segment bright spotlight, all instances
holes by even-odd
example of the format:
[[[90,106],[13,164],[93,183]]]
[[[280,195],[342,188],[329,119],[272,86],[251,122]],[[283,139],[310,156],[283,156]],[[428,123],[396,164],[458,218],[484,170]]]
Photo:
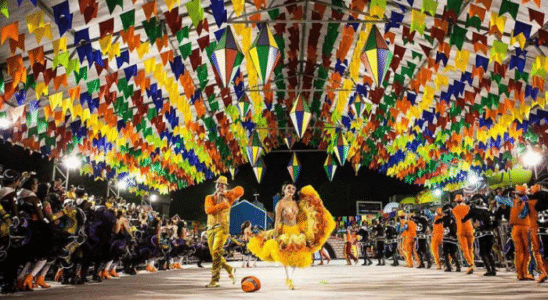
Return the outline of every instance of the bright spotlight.
[[[538,152],[531,150],[529,150],[523,157],[523,163],[529,166],[535,166],[539,164],[542,158],[540,154]]]
[[[11,122],[8,118],[0,118],[0,129],[7,129],[12,125]]]
[[[128,183],[125,181],[118,181],[117,186],[119,189],[123,190],[127,188],[128,187]]]
[[[481,177],[480,179],[476,174],[472,173],[470,175],[469,173],[467,180],[470,185],[475,185],[481,181]]]
[[[434,196],[439,197],[442,195],[442,190],[438,188],[439,189],[435,189],[433,192]]]
[[[74,156],[70,156],[65,159],[65,166],[70,169],[77,169],[79,168],[81,164],[81,160],[78,157]]]
[[[155,202],[158,198],[159,197],[155,194],[154,194],[150,196],[150,200],[153,202]]]

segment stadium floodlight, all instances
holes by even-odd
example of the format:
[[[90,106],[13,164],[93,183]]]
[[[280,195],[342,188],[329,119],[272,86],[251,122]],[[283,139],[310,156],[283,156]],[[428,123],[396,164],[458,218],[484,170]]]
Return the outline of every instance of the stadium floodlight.
[[[433,192],[434,196],[439,197],[441,196],[443,192],[442,191],[442,190],[438,188],[439,189],[435,189]]]
[[[123,190],[124,190],[128,187],[128,183],[124,180],[120,181],[118,181],[117,185],[118,189]]]
[[[542,158],[542,157],[539,153],[531,149],[527,151],[523,157],[523,161],[525,165],[530,166],[536,166],[541,162]]]
[[[8,118],[4,117],[5,118],[0,118],[0,129],[4,130],[9,128],[12,124],[10,120]]]
[[[66,158],[65,159],[64,163],[67,168],[72,169],[78,169],[81,165],[81,161],[78,157],[74,156],[70,156]]]

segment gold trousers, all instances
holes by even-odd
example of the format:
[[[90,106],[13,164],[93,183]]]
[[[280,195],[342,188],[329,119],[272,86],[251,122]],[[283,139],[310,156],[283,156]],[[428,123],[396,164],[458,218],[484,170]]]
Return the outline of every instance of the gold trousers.
[[[228,237],[228,231],[221,227],[217,227],[207,231],[207,236],[208,244],[212,258],[212,281],[217,282],[220,280],[220,274],[221,268],[225,269],[229,274],[232,272],[232,267],[226,263],[224,256],[223,258],[224,249],[224,245]]]

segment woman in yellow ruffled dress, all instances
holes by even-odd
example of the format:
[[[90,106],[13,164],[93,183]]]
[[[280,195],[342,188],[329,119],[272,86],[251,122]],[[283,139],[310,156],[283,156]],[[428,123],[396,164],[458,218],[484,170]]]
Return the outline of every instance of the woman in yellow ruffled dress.
[[[312,255],[322,247],[336,226],[331,214],[326,210],[317,192],[310,185],[301,189],[299,202],[295,202],[296,185],[287,182],[282,188],[283,198],[276,204],[276,217],[274,229],[262,232],[249,240],[248,249],[263,261],[276,261],[283,264],[286,272],[286,284],[290,289],[294,289],[292,278],[296,267],[304,268],[312,265]]]

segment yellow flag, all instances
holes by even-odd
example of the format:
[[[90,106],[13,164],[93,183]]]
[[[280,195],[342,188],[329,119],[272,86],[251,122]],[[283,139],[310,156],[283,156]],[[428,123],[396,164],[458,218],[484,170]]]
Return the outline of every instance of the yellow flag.
[[[138,55],[140,59],[142,59],[144,55],[148,53],[149,51],[150,44],[147,40],[147,42],[143,43],[142,42],[137,50]]]
[[[232,3],[234,11],[237,16],[240,16],[243,11],[244,7],[244,0],[232,0]]]
[[[53,110],[54,110],[61,105],[62,97],[63,93],[61,92],[49,96],[50,105],[52,109]]]
[[[29,33],[33,33],[37,28],[40,28],[44,26],[44,13],[41,9],[35,13],[26,16],[26,19]]]
[[[470,56],[470,52],[466,50],[462,49],[464,50],[457,50],[455,58],[455,67],[463,72],[465,72],[468,65],[469,58]]]
[[[39,99],[40,97],[40,96],[44,95],[44,96],[48,95],[48,86],[43,82],[41,81],[36,84],[35,93],[36,91],[36,98]]]
[[[63,37],[59,39],[52,42],[54,52],[54,56],[57,56],[61,50],[61,52],[66,52],[67,48],[67,41],[66,37]]]

